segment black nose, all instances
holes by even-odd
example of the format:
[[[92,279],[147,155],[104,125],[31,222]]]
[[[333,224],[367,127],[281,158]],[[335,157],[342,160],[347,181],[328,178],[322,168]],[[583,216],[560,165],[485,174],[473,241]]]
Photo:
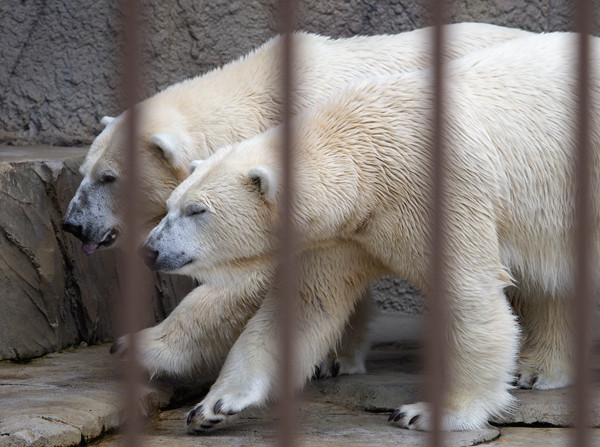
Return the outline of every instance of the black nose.
[[[71,222],[67,220],[64,220],[62,224],[62,228],[63,230],[73,234],[75,236],[80,239],[82,239],[83,235],[83,231],[82,226]]]
[[[139,250],[139,254],[143,258],[146,265],[152,269],[154,268],[157,259],[159,254],[159,252],[145,245],[142,245]]]

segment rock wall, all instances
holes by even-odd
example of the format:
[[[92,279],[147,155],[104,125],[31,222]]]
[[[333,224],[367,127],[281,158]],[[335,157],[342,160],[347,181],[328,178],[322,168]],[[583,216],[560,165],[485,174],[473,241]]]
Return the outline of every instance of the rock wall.
[[[0,360],[7,359],[23,360],[58,350],[80,342],[95,343],[112,339],[116,333],[116,316],[121,307],[120,282],[120,262],[118,250],[101,251],[91,257],[83,255],[78,240],[60,229],[62,218],[73,193],[81,179],[78,169],[85,151],[55,151],[50,148],[37,148],[36,160],[11,160],[12,150],[0,149],[0,256]],[[146,270],[146,287],[139,288],[145,304],[142,319],[146,326],[166,316],[192,286],[191,280],[165,275],[152,275]]]

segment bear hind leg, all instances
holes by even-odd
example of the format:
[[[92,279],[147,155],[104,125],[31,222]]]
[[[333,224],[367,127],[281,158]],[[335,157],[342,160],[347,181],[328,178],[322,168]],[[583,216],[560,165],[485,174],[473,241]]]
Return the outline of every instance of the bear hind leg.
[[[330,351],[325,359],[317,365],[314,377],[319,378],[337,377],[343,375],[366,374],[366,357],[370,346],[370,342],[368,332],[370,320],[373,313],[373,302],[368,289],[366,289],[356,307],[345,327],[343,335],[338,347]]]
[[[518,291],[512,291],[510,296],[523,329],[523,340],[517,370],[516,384],[521,388],[543,390],[560,388],[572,385],[572,368],[573,360],[571,310],[572,306],[568,299],[534,289],[531,293],[521,295]]]

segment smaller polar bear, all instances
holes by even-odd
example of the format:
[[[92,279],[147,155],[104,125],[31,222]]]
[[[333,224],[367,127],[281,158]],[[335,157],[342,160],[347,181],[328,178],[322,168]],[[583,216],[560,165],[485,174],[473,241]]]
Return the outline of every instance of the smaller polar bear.
[[[537,378],[547,387],[563,386],[570,363],[568,317],[563,311],[572,292],[570,242],[574,204],[574,159],[572,152],[576,54],[574,34],[555,33],[516,40],[471,54],[447,65],[447,217],[448,284],[446,294],[448,317],[446,332],[450,359],[442,422],[446,430],[478,429],[510,407],[520,331],[504,292],[514,282],[523,291],[525,335],[555,340],[554,346],[525,344],[526,349],[537,347]],[[341,242],[357,244],[390,269],[427,292],[431,207],[431,78],[424,72],[362,80],[299,116],[294,123],[296,139],[294,160],[298,193],[293,217],[305,248]],[[144,243],[153,268],[191,274],[197,271],[219,271],[219,266],[239,260],[272,257],[278,245],[273,235],[278,225],[281,176],[280,154],[281,128],[277,127],[259,136],[225,148],[204,162],[174,191],[168,201],[168,213]],[[277,350],[276,297],[270,292],[231,350],[219,376],[206,397],[190,412],[187,422],[190,432],[201,432],[222,426],[244,408],[264,404],[273,394]],[[297,317],[299,332],[297,350],[300,388],[339,331],[351,307],[337,296],[309,298],[300,294]],[[597,197],[600,147],[598,79],[591,81],[593,174],[593,197]],[[401,426],[413,429],[429,429],[431,419],[426,403],[402,405],[393,415]],[[600,68],[598,38],[593,38],[590,63],[595,74]],[[312,262],[307,252],[299,252],[300,274]],[[593,228],[594,246],[598,248],[598,227]]]
[[[138,204],[141,242],[166,213],[165,204],[171,192],[188,176],[188,166],[192,160],[208,157],[220,147],[250,138],[281,122],[281,38],[275,37],[250,53],[213,71],[173,85],[140,103],[142,118],[139,129],[139,169],[142,181]],[[216,376],[230,348],[260,304],[271,285],[273,266],[259,259],[242,263],[237,262],[220,268],[220,281],[208,283],[200,276],[202,285],[194,289],[163,322],[139,333],[140,363],[150,376],[184,381],[210,379]],[[431,64],[430,46],[431,28],[425,28],[395,35],[365,36],[337,39],[302,32],[294,33],[296,85],[295,113],[314,105],[351,81],[365,77],[411,71],[427,67]],[[125,113],[114,119],[105,119],[106,127],[94,141],[81,168],[83,179],[67,211],[63,226],[82,240],[82,250],[89,255],[120,243],[122,234],[123,188],[127,143],[127,125]],[[344,243],[337,247],[316,248],[314,255],[322,258],[307,275],[313,279],[305,284],[307,293],[344,293],[360,299],[361,310],[369,306],[368,280],[355,283],[355,288],[347,290],[345,284],[334,285],[340,271],[350,274],[351,267],[358,279],[369,269],[374,280],[386,272],[355,244]],[[500,42],[529,35],[526,31],[480,23],[458,23],[447,26],[446,57],[456,58],[474,50]],[[350,321],[349,329],[342,343],[332,345],[332,355],[324,359],[320,369],[321,376],[364,372],[364,351],[368,344],[364,330],[367,319],[363,316]],[[112,352],[121,353],[127,349],[127,337],[122,337],[114,345]]]

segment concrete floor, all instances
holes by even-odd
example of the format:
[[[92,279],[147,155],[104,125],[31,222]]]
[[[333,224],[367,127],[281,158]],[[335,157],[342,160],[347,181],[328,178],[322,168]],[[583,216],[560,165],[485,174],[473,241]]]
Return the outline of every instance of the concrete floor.
[[[118,430],[121,423],[121,402],[122,392],[116,372],[118,366],[108,352],[109,346],[103,345],[69,350],[34,360],[28,364],[0,363],[0,446],[61,446],[90,445],[102,447],[123,445],[123,439]],[[386,341],[384,337],[394,338],[393,330],[389,328],[382,333],[369,357],[368,374],[313,381],[302,394],[298,406],[298,446],[427,446],[427,433],[405,430],[387,422],[387,416],[394,407],[419,398],[422,380],[418,364],[418,352],[414,342],[402,343]],[[190,436],[185,433],[185,420],[188,412],[199,398],[178,401],[168,406],[172,390],[146,387],[140,406],[145,414],[154,415],[146,423],[141,446],[254,446],[273,445],[277,439],[277,412],[276,407],[243,412],[237,422],[219,431],[204,436]],[[570,425],[571,415],[570,405],[572,389],[567,389],[547,391],[518,390],[514,392],[518,402],[517,408],[503,424],[477,432],[448,433],[443,446],[454,447],[481,444],[499,446],[571,446],[572,430],[564,427]],[[600,385],[596,385],[591,392],[595,397],[592,417],[596,427],[600,427]],[[406,329],[412,322],[399,323],[395,318],[386,322],[384,317],[377,326],[381,329],[388,323]],[[600,446],[600,428],[592,430],[592,446]]]

